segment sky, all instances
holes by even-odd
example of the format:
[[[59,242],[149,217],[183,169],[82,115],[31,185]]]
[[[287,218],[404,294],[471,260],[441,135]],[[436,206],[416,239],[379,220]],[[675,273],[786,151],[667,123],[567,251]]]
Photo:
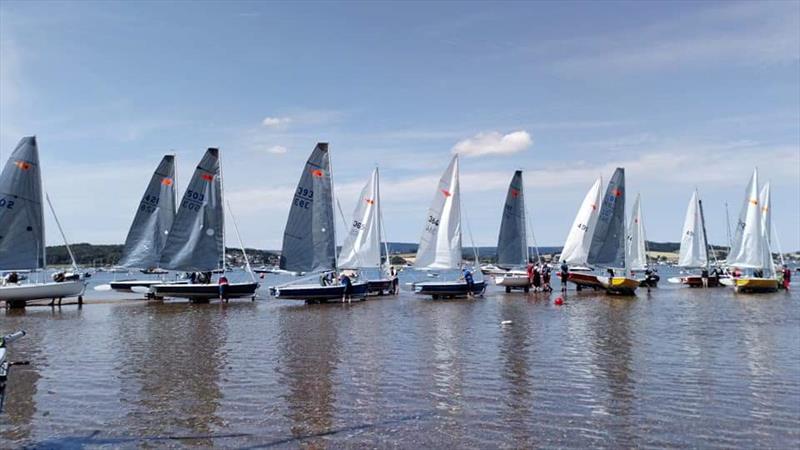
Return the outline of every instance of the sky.
[[[177,153],[179,186],[184,186],[207,146],[220,147],[226,194],[248,247],[279,249],[292,195],[307,156],[318,141],[330,142],[336,195],[348,217],[374,166],[380,167],[384,227],[390,241],[418,242],[438,179],[455,151],[461,155],[462,212],[477,245],[495,245],[507,186],[515,169],[524,169],[527,206],[538,245],[562,246],[582,199],[598,175],[608,181],[615,167],[626,167],[628,209],[639,192],[648,240],[679,242],[687,203],[695,187],[703,200],[710,242],[726,244],[726,203],[735,222],[752,168],[758,167],[761,181],[771,180],[774,220],[783,251],[800,250],[800,2],[347,2],[20,2],[1,0],[0,7],[0,156],[4,161],[22,136],[37,134],[45,184],[70,242],[123,243],[145,185],[164,153]],[[62,243],[48,213],[48,244]],[[228,246],[238,246],[233,234],[228,220]]]

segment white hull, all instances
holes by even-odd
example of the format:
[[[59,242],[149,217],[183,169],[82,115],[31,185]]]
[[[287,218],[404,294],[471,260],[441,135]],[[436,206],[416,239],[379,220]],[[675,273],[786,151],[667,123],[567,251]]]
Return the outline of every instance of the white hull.
[[[529,287],[531,284],[527,274],[512,273],[512,274],[503,276],[499,276],[495,277],[495,284],[499,286],[520,288]]]
[[[68,297],[73,297],[82,296],[85,290],[86,283],[81,280],[74,281],[39,283],[11,285],[0,286],[0,299],[9,302],[16,302],[43,299],[58,299]]]

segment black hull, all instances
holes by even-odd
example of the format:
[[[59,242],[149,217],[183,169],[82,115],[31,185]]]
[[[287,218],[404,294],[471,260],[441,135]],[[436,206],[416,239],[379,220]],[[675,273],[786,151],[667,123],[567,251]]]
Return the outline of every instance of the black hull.
[[[151,287],[151,295],[156,298],[170,297],[185,298],[196,301],[205,301],[217,298],[220,298],[220,286],[217,284],[159,284]],[[225,288],[223,298],[227,299],[232,298],[239,298],[250,297],[255,298],[255,293],[258,287],[258,283],[230,283]]]
[[[443,298],[464,297],[468,295],[469,291],[466,283],[440,282],[442,283],[432,282],[425,282],[415,285],[415,293],[422,295],[428,295],[435,299]],[[476,295],[480,295],[484,293],[487,284],[483,280],[474,282],[472,293]]]
[[[325,302],[335,300],[341,301],[344,294],[344,285],[320,286],[298,285],[296,286],[288,285],[286,286],[270,288],[270,292],[275,298],[291,300],[302,300],[310,302]],[[364,282],[352,283],[352,299],[364,299],[368,294],[368,283]]]
[[[371,294],[383,295],[391,292],[392,286],[392,280],[386,279],[381,279],[379,280],[368,280],[367,283],[368,288],[368,293]]]

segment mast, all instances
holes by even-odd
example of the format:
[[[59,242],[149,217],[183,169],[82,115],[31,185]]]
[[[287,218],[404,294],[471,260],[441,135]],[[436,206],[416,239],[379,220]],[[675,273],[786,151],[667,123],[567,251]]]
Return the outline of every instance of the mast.
[[[330,152],[326,147],[326,153],[328,158],[329,166],[330,179],[331,193],[331,211],[335,210],[334,202],[336,202],[335,198],[336,199],[333,181],[334,177],[332,159]],[[336,232],[335,219],[332,222],[332,236],[334,244],[334,272],[338,272],[338,254],[336,251]],[[340,211],[341,214],[341,208]]]
[[[706,228],[702,203],[698,195],[698,203],[700,214],[701,223],[703,235],[704,247],[708,255],[709,251],[709,247]],[[709,267],[709,259],[710,258],[706,257],[706,269],[710,268]],[[713,248],[711,252],[713,255]],[[716,259],[715,255],[714,257],[715,261]]]
[[[732,249],[733,244],[731,231],[730,222],[729,212],[728,208],[728,204],[729,203],[725,202],[726,220],[726,233],[729,246],[729,251],[731,247]]]
[[[382,235],[384,242],[385,254],[385,258],[383,268],[385,271],[390,265],[390,260],[388,243],[383,226],[383,221],[381,204],[382,202],[380,192],[380,180],[379,169],[377,164],[375,169],[376,173],[376,187],[377,197],[378,211],[377,218],[378,222],[379,240]]]
[[[222,208],[223,208],[222,219],[221,234],[222,232],[222,273],[224,274],[226,270],[226,238],[224,214],[224,203],[223,203]],[[218,157],[219,172],[220,186],[220,203],[224,201],[224,192],[223,173],[221,159],[221,151]]]

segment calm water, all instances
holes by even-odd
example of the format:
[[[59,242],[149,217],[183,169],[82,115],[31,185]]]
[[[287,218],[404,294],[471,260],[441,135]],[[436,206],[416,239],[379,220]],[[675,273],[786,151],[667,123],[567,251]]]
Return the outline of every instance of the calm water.
[[[699,447],[796,448],[800,443],[800,295],[796,292],[757,296],[736,295],[729,289],[693,290],[665,284],[648,295],[644,290],[633,300],[571,292],[565,305],[556,307],[546,294],[506,294],[492,287],[485,299],[432,302],[409,294],[357,304],[308,306],[269,298],[264,288],[259,302],[239,301],[225,305],[151,304],[108,293],[91,293],[90,298],[112,301],[58,309],[40,308],[0,313],[0,333],[23,328],[30,334],[13,345],[11,359],[32,361],[32,366],[14,368],[0,424],[0,447],[108,445],[130,447],[374,447],[430,448],[527,447]]]

